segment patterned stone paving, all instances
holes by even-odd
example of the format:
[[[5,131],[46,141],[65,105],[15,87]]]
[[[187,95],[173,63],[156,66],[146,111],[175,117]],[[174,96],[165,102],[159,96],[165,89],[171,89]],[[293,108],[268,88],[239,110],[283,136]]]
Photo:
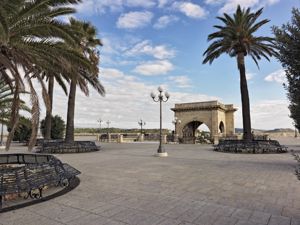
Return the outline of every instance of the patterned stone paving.
[[[81,171],[81,183],[76,189],[65,195],[52,200],[10,212],[0,214],[0,225],[56,225],[60,224],[69,225],[193,225],[300,225],[300,182],[293,173],[296,163],[290,153],[284,154],[256,155],[220,153],[212,151],[212,147],[207,145],[165,145],[170,157],[164,158],[152,157],[157,148],[157,144],[138,143],[126,144],[114,144],[102,143],[102,151],[90,153],[61,155],[57,155],[61,160],[68,163]],[[300,147],[292,146],[295,150]],[[19,151],[25,151],[22,147]]]

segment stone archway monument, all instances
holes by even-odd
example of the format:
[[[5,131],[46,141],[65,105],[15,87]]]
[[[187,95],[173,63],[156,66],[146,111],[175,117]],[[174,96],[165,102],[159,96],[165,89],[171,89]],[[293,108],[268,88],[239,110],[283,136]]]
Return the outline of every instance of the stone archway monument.
[[[176,124],[175,129],[175,133],[178,137],[183,143],[195,143],[196,138],[195,136],[197,128],[202,124],[204,124],[210,129],[211,139],[215,144],[218,141],[219,137],[227,137],[235,135],[234,118],[234,113],[237,109],[231,104],[227,105],[221,103],[217,101],[209,101],[205,102],[197,102],[189,103],[175,104],[175,108],[170,109],[175,112],[175,117],[182,122]]]

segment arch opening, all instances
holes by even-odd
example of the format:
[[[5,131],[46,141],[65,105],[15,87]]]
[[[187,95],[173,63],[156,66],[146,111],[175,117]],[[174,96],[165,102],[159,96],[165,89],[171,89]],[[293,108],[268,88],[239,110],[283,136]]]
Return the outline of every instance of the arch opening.
[[[183,136],[182,137],[182,143],[190,144],[203,143],[210,143],[211,138],[211,134],[210,130],[206,124],[200,121],[191,121],[184,126],[182,132]]]
[[[225,129],[225,127],[223,121],[221,121],[219,125],[219,131],[222,135],[224,133]]]

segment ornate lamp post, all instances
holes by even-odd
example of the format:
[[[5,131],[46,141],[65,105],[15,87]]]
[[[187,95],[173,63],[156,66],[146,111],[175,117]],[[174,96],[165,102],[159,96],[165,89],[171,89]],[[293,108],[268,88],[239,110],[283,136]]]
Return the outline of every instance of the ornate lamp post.
[[[173,137],[175,143],[176,142],[178,141],[177,138],[178,140],[177,135],[178,135],[177,132],[177,124],[180,124],[181,123],[181,119],[180,121],[176,116],[172,122],[175,126],[174,133],[174,139]]]
[[[103,122],[101,118],[96,121],[99,123],[99,141],[101,141],[101,123]]]
[[[157,152],[157,156],[162,157],[168,156],[167,152],[165,152],[164,148],[162,146],[162,102],[167,102],[170,96],[168,92],[163,90],[163,89],[160,85],[158,88],[159,94],[156,96],[152,91],[151,95],[151,99],[152,98],[154,102],[159,102],[160,104],[160,139],[159,146]]]
[[[107,142],[109,142],[109,126],[111,122],[109,120],[105,123],[107,123]]]
[[[138,124],[139,124],[141,128],[141,132],[140,132],[142,136],[143,130],[143,126],[147,125],[146,124],[146,122],[141,119],[140,120],[139,122],[138,120]]]
[[[98,120],[97,121],[99,124],[99,133],[101,133],[101,125],[103,121],[101,119],[101,118]]]

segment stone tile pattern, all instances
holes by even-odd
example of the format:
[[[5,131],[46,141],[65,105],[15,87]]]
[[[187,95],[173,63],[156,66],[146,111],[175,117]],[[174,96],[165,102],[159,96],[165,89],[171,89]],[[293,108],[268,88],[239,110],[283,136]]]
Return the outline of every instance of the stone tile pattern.
[[[212,147],[207,145],[165,145],[170,157],[164,158],[152,157],[157,148],[157,144],[115,144],[101,143],[103,151],[84,154],[71,154],[58,156],[62,161],[68,163],[81,171],[81,184],[73,191],[65,195],[46,202],[10,212],[0,214],[0,225],[28,224],[33,225],[87,225],[205,225],[300,225],[300,182],[293,173],[296,162],[289,153],[285,154],[254,155],[250,154],[231,154],[212,151]],[[20,148],[15,151],[26,151]]]

